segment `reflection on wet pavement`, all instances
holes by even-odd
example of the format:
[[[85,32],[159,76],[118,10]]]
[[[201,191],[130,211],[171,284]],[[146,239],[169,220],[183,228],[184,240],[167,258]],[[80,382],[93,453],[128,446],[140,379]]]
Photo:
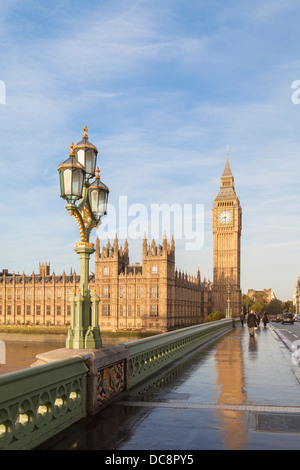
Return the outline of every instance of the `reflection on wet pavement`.
[[[167,449],[171,450],[186,449],[255,449],[299,448],[299,434],[285,434],[277,432],[256,432],[256,413],[282,412],[281,406],[287,412],[300,412],[300,393],[299,384],[269,329],[261,327],[256,330],[254,338],[250,338],[247,328],[239,327],[191,355],[174,368],[147,384],[130,391],[127,399],[110,406],[103,410],[93,419],[87,419],[48,443],[42,448],[62,449],[151,450]]]

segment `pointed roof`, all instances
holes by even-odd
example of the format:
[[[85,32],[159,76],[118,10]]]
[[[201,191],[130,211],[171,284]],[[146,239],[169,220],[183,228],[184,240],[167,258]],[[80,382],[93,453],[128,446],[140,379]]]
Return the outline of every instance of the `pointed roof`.
[[[222,174],[222,177],[231,177],[233,176],[231,170],[229,163],[229,149],[227,144],[227,155],[226,162],[224,170]]]
[[[220,190],[218,194],[215,198],[215,200],[237,198],[235,191],[234,184],[234,178],[232,173],[231,170],[229,162],[229,149],[227,145],[227,154],[225,167],[223,172],[221,176],[221,181]]]

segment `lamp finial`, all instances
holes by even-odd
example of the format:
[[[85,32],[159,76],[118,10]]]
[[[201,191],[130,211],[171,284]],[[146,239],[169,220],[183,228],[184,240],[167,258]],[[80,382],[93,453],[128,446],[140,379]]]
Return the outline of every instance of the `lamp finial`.
[[[83,132],[83,138],[88,138],[87,133],[88,130],[86,126],[84,126],[83,130],[84,134]]]
[[[71,142],[70,146],[71,152],[70,150],[69,156],[74,156],[75,154],[74,148],[74,144],[75,143]]]

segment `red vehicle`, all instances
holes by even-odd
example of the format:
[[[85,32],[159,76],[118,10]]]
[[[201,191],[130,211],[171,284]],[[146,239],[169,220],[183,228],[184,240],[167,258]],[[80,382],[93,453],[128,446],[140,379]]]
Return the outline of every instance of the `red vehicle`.
[[[268,314],[269,322],[275,322],[277,318],[277,315],[271,314],[269,316]]]

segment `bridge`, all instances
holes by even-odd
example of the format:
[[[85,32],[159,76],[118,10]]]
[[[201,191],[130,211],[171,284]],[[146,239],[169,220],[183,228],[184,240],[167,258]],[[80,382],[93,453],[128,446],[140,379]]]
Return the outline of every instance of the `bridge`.
[[[0,377],[0,444],[2,449],[116,449],[123,450],[150,449],[228,449],[261,448],[298,448],[300,425],[299,365],[292,365],[290,353],[271,328],[257,330],[254,340],[250,339],[246,328],[242,328],[236,320],[223,320],[167,333],[130,343],[96,351],[78,351],[71,357],[56,357],[68,354],[65,349],[39,356],[35,367]]]

